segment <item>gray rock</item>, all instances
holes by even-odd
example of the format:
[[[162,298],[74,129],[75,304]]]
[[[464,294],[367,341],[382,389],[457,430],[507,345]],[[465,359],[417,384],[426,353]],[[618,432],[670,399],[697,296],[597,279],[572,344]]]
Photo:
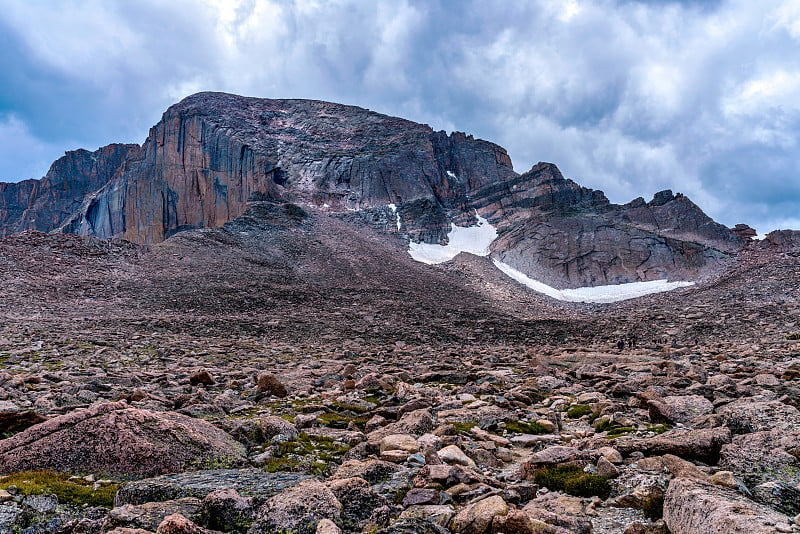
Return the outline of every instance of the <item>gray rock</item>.
[[[149,502],[170,500],[186,497],[204,498],[211,493],[221,488],[229,488],[235,490],[242,496],[254,498],[256,505],[288,488],[312,477],[302,473],[268,473],[259,469],[243,469],[208,470],[167,475],[125,483],[119,490],[115,498],[115,506],[126,504],[143,504]]]
[[[723,419],[724,424],[735,434],[740,434],[781,429],[794,430],[800,427],[800,412],[794,407],[778,401],[756,401],[752,399],[739,399],[720,408],[718,412]]]
[[[774,534],[778,528],[786,528],[786,533],[790,531],[790,518],[762,505],[752,502],[733,490],[691,479],[676,478],[670,482],[664,501],[664,521],[672,534],[717,534],[721,533]]]
[[[759,485],[752,488],[752,495],[755,500],[789,516],[794,516],[800,513],[800,489],[784,482],[772,480]]]
[[[449,534],[450,531],[438,525],[423,518],[417,517],[405,517],[399,519],[390,525],[376,531],[375,534]]]
[[[160,502],[150,502],[139,505],[126,504],[115,508],[110,511],[103,524],[103,531],[119,527],[130,528],[138,528],[155,532],[166,516],[178,513],[194,522],[201,522],[204,516],[202,502],[196,498],[190,497]]]
[[[304,481],[297,485],[282,492],[267,500],[258,511],[256,519],[247,534],[270,534],[274,532],[291,531],[300,534],[314,534],[320,519],[326,518],[338,523],[341,519],[342,505],[331,490],[319,481],[313,479]]]
[[[704,397],[697,395],[687,395],[685,396],[668,396],[657,399],[653,399],[649,401],[649,411],[651,420],[660,423],[684,423],[702,415],[712,413],[714,408],[712,403]]]
[[[222,488],[209,493],[203,500],[203,507],[206,513],[209,528],[229,532],[233,531],[244,532],[252,523],[255,518],[255,511],[252,497],[242,497],[236,490],[229,488]]]
[[[719,464],[720,468],[730,470],[750,488],[763,483],[773,481],[778,481],[794,485],[800,484],[800,461],[795,455],[800,449],[800,430],[772,430],[734,436],[732,441],[721,448]]]
[[[22,508],[16,502],[6,502],[1,504],[0,505],[0,532],[14,532],[14,528],[22,516],[23,512]]]
[[[42,514],[54,513],[56,510],[59,502],[56,495],[48,494],[43,494],[39,495],[29,495],[23,498],[22,504],[36,511],[37,513]]]

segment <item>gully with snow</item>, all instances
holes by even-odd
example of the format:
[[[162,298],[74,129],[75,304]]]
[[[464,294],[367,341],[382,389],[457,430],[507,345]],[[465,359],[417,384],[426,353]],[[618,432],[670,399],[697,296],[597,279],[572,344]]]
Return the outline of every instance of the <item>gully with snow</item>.
[[[561,301],[592,303],[610,303],[693,285],[694,282],[658,280],[560,290],[533,279],[513,267],[493,258],[493,264],[506,275],[530,289]],[[410,242],[408,254],[416,261],[428,264],[438,264],[454,259],[461,251],[484,257],[490,255],[490,246],[497,237],[497,229],[486,220],[476,213],[478,224],[470,227],[459,227],[452,223],[447,245]],[[397,218],[398,230],[402,224],[395,205],[389,205]]]

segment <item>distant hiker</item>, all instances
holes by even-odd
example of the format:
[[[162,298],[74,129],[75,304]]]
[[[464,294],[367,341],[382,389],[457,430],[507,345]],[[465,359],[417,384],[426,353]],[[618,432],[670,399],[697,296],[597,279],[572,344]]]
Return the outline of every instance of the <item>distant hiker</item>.
[[[637,338],[636,334],[629,334],[628,340],[628,344],[629,348],[635,348],[637,343]]]
[[[625,345],[625,344],[624,340],[620,339],[617,344],[617,347],[620,351],[624,349]]]

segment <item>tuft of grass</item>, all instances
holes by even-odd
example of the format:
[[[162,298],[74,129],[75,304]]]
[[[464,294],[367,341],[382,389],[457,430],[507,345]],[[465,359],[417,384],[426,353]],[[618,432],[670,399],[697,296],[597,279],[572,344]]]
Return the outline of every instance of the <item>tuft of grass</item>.
[[[332,404],[337,410],[342,411],[348,411],[353,412],[357,414],[363,414],[371,411],[374,407],[369,407],[358,404],[335,401]]]
[[[346,429],[351,421],[362,430],[371,417],[367,416],[350,416],[336,412],[329,412],[318,415],[316,420],[323,425],[331,428],[342,429]]]
[[[467,432],[472,428],[478,425],[477,421],[468,421],[464,422],[455,422],[451,423],[455,428],[458,433],[463,433]]]
[[[615,427],[610,429],[607,434],[606,437],[610,439],[614,439],[630,433],[635,432],[638,430],[636,427],[628,426],[621,426]]]
[[[646,431],[653,432],[657,434],[662,434],[673,428],[671,424],[657,424],[655,425],[650,425],[646,427]]]
[[[544,467],[536,470],[534,474],[534,483],[554,491],[562,491],[571,495],[581,497],[589,497],[596,496],[607,499],[610,494],[611,488],[607,478],[587,473],[580,466],[569,464]]]
[[[264,464],[263,469],[268,472],[272,473],[279,472],[288,472],[293,471],[300,465],[300,461],[284,457],[276,457],[270,459]]]
[[[581,404],[577,404],[572,406],[568,409],[566,413],[567,417],[573,419],[577,419],[585,415],[592,414],[592,410],[589,405]]]
[[[790,334],[786,334],[786,339],[789,340],[800,340],[800,333],[788,333]]]
[[[664,495],[660,493],[653,493],[645,496],[642,500],[642,509],[646,517],[652,521],[656,521],[664,516],[663,515]]]
[[[330,437],[310,436],[302,432],[297,440],[285,442],[278,444],[274,457],[267,461],[263,468],[268,472],[291,471],[304,470],[320,476],[327,476],[332,466],[340,461],[342,457],[351,447],[338,443]]]
[[[611,419],[607,417],[597,419],[594,424],[594,428],[596,432],[603,432],[609,430],[613,425]]]
[[[625,434],[637,431],[638,429],[632,426],[623,426],[617,423],[612,422],[611,418],[607,417],[601,417],[594,424],[594,428],[596,432],[607,432],[606,438],[613,439]]]
[[[526,434],[547,434],[548,432],[542,425],[536,422],[509,421],[506,424],[505,428],[507,432]]]
[[[93,489],[93,483],[78,479],[70,480],[71,474],[51,471],[25,471],[11,474],[0,478],[0,488],[4,489],[12,485],[16,486],[23,495],[52,494],[57,496],[59,502],[66,504],[85,505],[109,508],[113,508],[114,498],[119,487],[117,483],[101,485],[97,490]]]

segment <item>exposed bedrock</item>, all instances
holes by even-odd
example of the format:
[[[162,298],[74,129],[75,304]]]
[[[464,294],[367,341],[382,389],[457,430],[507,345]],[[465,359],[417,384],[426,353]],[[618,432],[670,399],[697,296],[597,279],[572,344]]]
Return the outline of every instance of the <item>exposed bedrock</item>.
[[[139,145],[111,144],[92,152],[85,150],[70,151],[54,162],[45,177],[40,180],[27,180],[17,183],[0,183],[0,237],[28,230],[49,231],[55,228],[80,207],[86,195],[104,186],[121,167],[125,158],[137,154]]]
[[[434,213],[465,207],[467,191],[513,175],[510,160],[502,147],[458,133],[434,132],[430,127],[351,106],[308,100],[267,100],[217,93],[199,93],[169,108],[145,141],[142,157],[85,204],[83,211],[65,226],[65,230],[104,237],[119,236],[138,243],[157,242],[182,229],[221,225],[243,213],[250,198],[270,198],[312,204],[332,213],[430,199]],[[406,232],[426,232],[410,218]]]
[[[492,246],[494,256],[532,277],[559,288],[662,279],[695,279],[717,271],[748,239],[713,221],[685,196],[662,190],[649,203],[640,198],[624,205],[611,204],[602,191],[585,188],[564,177],[555,165],[541,162],[522,175],[516,174],[504,148],[462,133],[434,132],[429,126],[351,106],[311,100],[269,100],[218,93],[197,93],[170,107],[142,145],[111,145],[95,152],[75,151],[56,162],[44,180],[0,185],[0,236],[26,229],[52,230],[145,243],[158,243],[183,230],[220,226],[244,214],[253,199],[289,202],[412,241],[446,244],[452,223],[462,226],[476,223],[476,212],[497,227],[500,236]],[[780,234],[770,243],[786,248],[797,240],[791,234]]]

